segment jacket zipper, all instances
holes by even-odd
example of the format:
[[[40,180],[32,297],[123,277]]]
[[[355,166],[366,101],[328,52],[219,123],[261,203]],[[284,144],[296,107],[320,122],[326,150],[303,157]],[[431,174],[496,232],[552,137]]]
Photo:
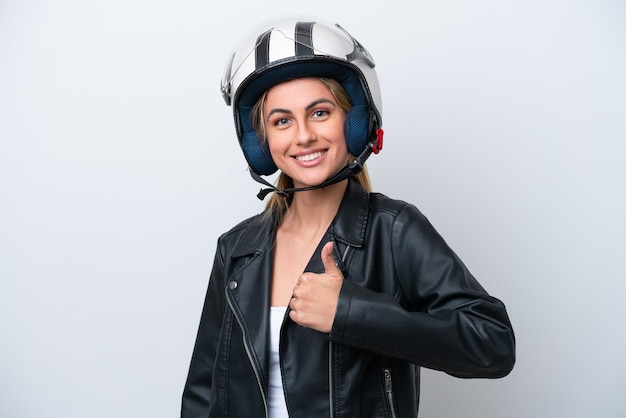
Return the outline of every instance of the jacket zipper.
[[[231,301],[227,293],[227,298],[229,306],[239,325],[242,331],[243,335],[243,341],[245,350],[249,361],[254,371],[256,379],[262,398],[264,406],[265,416],[267,418],[269,418],[268,404],[267,401],[266,396],[261,383],[260,373],[255,364],[252,358],[251,352],[248,343],[248,341],[244,327],[243,327],[239,317],[236,314]]]
[[[329,354],[328,365],[329,387],[329,401],[330,405],[329,418],[334,418],[334,395],[333,372],[333,342],[329,340]],[[342,263],[345,263],[345,260],[348,254],[348,252],[351,247],[350,245],[347,245],[341,259]]]
[[[330,418],[334,418],[334,399],[333,392],[334,394],[333,375],[332,361],[333,355],[333,345],[332,341],[329,341],[329,360],[328,364],[329,386],[330,414]]]
[[[390,406],[392,418],[396,418],[397,417],[394,406],[393,397],[392,379],[391,372],[389,368],[385,368],[384,371],[385,389],[388,400]]]
[[[334,395],[333,372],[333,341],[328,341],[329,347],[328,368],[329,390],[329,418],[334,418]],[[341,258],[342,263],[345,263],[345,260],[351,247],[348,244]]]

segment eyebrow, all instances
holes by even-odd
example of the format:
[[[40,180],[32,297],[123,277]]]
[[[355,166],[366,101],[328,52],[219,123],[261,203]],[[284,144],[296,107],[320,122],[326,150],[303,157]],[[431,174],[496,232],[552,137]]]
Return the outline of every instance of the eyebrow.
[[[307,111],[311,109],[320,104],[325,103],[331,104],[334,108],[337,105],[332,101],[326,98],[321,98],[312,102],[304,108],[306,109]],[[292,111],[291,111],[287,109],[278,108],[274,108],[268,113],[267,118],[269,118],[272,114],[277,113],[281,113],[292,114]]]
[[[326,98],[321,98],[314,101],[305,108],[307,110],[309,110],[314,107],[320,104],[325,103],[331,104],[334,107],[336,107],[335,103],[330,100]]]

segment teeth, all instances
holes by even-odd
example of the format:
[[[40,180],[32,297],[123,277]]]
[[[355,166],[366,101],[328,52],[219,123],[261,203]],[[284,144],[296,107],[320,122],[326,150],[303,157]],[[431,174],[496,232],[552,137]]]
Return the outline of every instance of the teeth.
[[[297,156],[296,159],[299,161],[310,161],[319,158],[323,155],[323,152],[319,151],[311,154],[301,156]]]

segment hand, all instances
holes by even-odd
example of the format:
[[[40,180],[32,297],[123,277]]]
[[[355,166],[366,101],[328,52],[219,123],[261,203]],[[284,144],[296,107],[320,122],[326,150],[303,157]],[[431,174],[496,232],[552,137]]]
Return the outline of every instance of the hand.
[[[329,333],[332,327],[343,279],[343,275],[337,266],[332,254],[334,244],[332,241],[325,244],[321,252],[321,256],[325,271],[321,274],[306,272],[301,275],[293,291],[293,295],[289,304],[291,310],[289,314],[291,319],[298,324],[325,333]]]

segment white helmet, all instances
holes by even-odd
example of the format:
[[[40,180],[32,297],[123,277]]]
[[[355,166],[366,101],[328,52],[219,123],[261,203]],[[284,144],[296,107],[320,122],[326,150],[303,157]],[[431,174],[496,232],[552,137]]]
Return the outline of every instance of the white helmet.
[[[355,156],[361,156],[360,166],[372,151],[377,152],[382,146],[382,104],[379,84],[374,68],[374,60],[364,47],[346,31],[338,25],[315,18],[295,16],[271,20],[261,25],[244,37],[232,55],[221,83],[221,90],[227,105],[232,105],[238,138],[245,157],[252,171],[259,175],[270,175],[277,170],[265,142],[258,137],[252,126],[251,112],[259,97],[269,88],[286,80],[305,77],[322,77],[336,79],[344,88],[352,101],[352,106],[347,116],[344,130],[349,152]]]

